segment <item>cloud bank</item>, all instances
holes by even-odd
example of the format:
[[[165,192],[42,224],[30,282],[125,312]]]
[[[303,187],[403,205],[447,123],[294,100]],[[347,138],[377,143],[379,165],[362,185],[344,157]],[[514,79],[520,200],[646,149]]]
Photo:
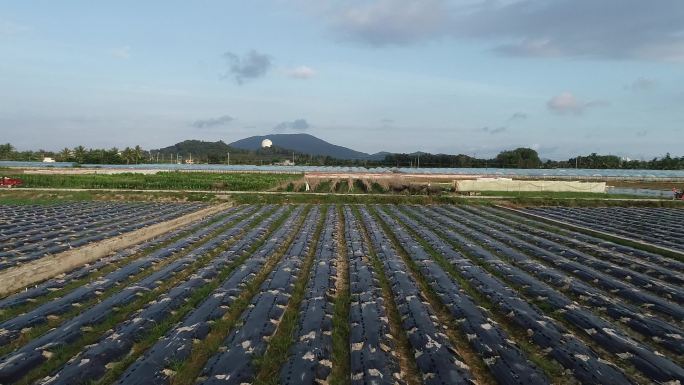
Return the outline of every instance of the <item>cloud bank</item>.
[[[533,57],[575,57],[669,61],[684,62],[684,1],[678,0],[486,0],[375,0],[363,1],[321,0],[321,4],[307,6],[325,19],[333,31],[342,37],[373,46],[404,45],[447,38],[484,40],[490,42],[492,50],[502,55]]]

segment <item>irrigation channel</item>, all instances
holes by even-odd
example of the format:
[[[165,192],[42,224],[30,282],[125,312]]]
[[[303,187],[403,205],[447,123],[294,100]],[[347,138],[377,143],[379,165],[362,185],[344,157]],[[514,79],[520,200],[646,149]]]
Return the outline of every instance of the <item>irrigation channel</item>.
[[[502,208],[474,205],[282,205],[234,206],[129,247],[0,299],[0,384],[170,384],[512,384],[676,384],[684,382],[684,261],[678,255],[611,241]],[[205,204],[117,203],[98,202],[42,206],[1,206],[0,239],[2,243],[0,269],[18,266],[73,247],[88,244],[202,209]],[[667,229],[684,218],[683,209],[592,209],[528,208],[527,212],[672,249],[682,248]]]

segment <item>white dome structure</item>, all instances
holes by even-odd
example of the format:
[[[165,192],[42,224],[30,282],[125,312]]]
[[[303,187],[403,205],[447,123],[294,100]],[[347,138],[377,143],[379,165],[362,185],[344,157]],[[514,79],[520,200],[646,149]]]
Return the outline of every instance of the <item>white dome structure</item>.
[[[261,143],[261,147],[264,148],[268,148],[272,147],[273,144],[271,140],[269,139],[264,139]]]

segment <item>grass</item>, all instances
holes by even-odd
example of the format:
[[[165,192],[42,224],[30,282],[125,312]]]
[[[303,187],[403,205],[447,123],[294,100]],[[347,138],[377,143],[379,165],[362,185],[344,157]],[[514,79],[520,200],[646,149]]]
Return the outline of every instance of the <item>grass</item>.
[[[337,193],[348,193],[350,187],[347,179],[342,179],[336,184],[335,189]]]
[[[257,374],[254,383],[258,385],[277,385],[280,377],[279,374],[281,368],[287,360],[290,347],[293,343],[296,337],[295,332],[299,319],[301,303],[307,293],[309,279],[316,254],[327,211],[332,208],[325,208],[321,213],[309,251],[308,255],[306,255],[299,274],[295,282],[294,288],[284,313],[273,336],[269,340],[269,344],[263,356],[255,358],[255,371]]]
[[[345,224],[344,217],[341,206],[337,206],[338,216],[338,255],[336,268],[338,276],[336,283],[336,292],[334,300],[332,339],[332,356],[333,366],[329,381],[331,385],[348,385],[351,383],[349,374],[351,370],[350,367],[350,352],[349,348],[350,334],[350,307],[351,299],[349,283],[349,267],[346,253],[347,249],[346,239],[344,235]]]
[[[256,276],[249,281],[241,293],[230,306],[226,314],[221,318],[215,321],[205,339],[194,345],[188,359],[174,366],[176,373],[170,380],[171,385],[193,385],[210,357],[217,353],[225,339],[237,324],[241,315],[250,304],[251,299],[257,294],[260,287],[292,243],[303,224],[310,207],[306,209],[289,234],[286,242],[270,256],[268,260]],[[280,227],[284,220],[274,225],[274,228]],[[261,247],[265,241],[261,240],[256,248]]]
[[[137,189],[170,190],[180,189],[187,190],[259,191],[263,191],[275,188],[284,183],[301,178],[301,174],[236,173],[184,172],[158,172],[160,173],[147,175],[138,173],[104,174],[88,174],[76,175],[54,174],[22,174],[23,187],[46,188],[73,188],[96,189]]]
[[[34,205],[32,204],[44,205],[57,204],[66,202],[85,201],[139,201],[172,202],[209,202],[222,200],[222,194],[218,193],[182,192],[151,192],[109,191],[61,191],[58,189],[47,191],[39,191],[15,189],[0,189],[0,204],[17,205]]]
[[[489,204],[502,204],[520,207],[529,206],[552,206],[575,207],[657,207],[684,208],[684,201],[664,200],[646,200],[633,198],[623,199],[612,195],[604,198],[595,197],[583,198],[560,198],[551,196],[547,197],[525,197],[493,199]]]
[[[550,198],[561,199],[637,199],[643,199],[643,196],[624,194],[611,194],[603,193],[581,192],[563,192],[543,191],[539,192],[533,191],[479,191],[480,196],[491,196],[517,198],[531,198],[546,199]]]
[[[92,194],[85,192],[70,192],[66,194],[56,193],[37,193],[26,191],[22,191],[18,189],[4,189],[0,191],[0,204],[11,205],[47,205],[56,204],[61,202],[84,201],[89,201],[94,200]]]
[[[401,318],[393,296],[390,283],[384,271],[382,263],[375,252],[366,228],[362,220],[358,207],[353,207],[352,211],[358,223],[362,237],[369,247],[369,255],[367,256],[371,265],[377,276],[385,302],[390,329],[390,332],[396,342],[396,350],[401,370],[404,375],[404,379],[408,385],[418,385],[422,383],[407,335],[403,329]]]
[[[333,194],[335,193],[316,195],[318,194],[304,193],[278,194],[235,194],[231,195],[231,199],[238,203],[247,203],[251,204],[258,203],[288,203],[299,204],[303,203],[312,204],[357,204],[390,203],[399,204],[403,203],[424,204],[449,203],[466,202],[465,198],[449,196],[434,196],[379,194]]]
[[[323,193],[330,192],[331,190],[331,181],[324,181],[320,183],[314,188],[315,193],[316,192]]]

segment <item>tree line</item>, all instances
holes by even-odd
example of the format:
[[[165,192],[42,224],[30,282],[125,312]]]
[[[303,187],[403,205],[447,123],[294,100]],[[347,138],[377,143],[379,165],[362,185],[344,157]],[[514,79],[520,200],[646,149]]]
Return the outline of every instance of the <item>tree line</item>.
[[[60,162],[71,162],[79,164],[121,164],[168,163],[186,159],[191,156],[196,163],[224,164],[268,164],[294,158],[295,163],[299,165],[326,166],[446,168],[571,168],[596,169],[660,169],[679,170],[684,169],[684,157],[673,157],[669,153],[662,157],[655,157],[649,160],[629,160],[613,155],[601,155],[594,153],[559,161],[553,160],[542,161],[535,149],[525,148],[503,151],[493,158],[478,158],[462,154],[455,155],[422,153],[406,154],[398,153],[385,155],[384,159],[362,159],[348,160],[336,159],[329,156],[314,156],[278,148],[264,149],[253,151],[230,149],[230,157],[223,148],[205,152],[199,147],[192,147],[197,152],[188,152],[187,148],[170,148],[148,151],[138,146],[124,148],[94,149],[78,146],[71,149],[67,148],[57,152],[43,150],[33,151],[17,151],[10,143],[0,144],[0,160],[29,161],[42,161],[44,157],[50,157]]]
[[[132,164],[145,163],[149,156],[149,152],[144,150],[140,146],[128,147],[121,150],[115,147],[108,149],[98,149],[86,148],[83,146],[77,146],[71,149],[66,147],[58,152],[44,150],[30,151],[18,151],[9,143],[4,144],[0,144],[0,160],[27,161],[42,161],[45,157],[49,157],[59,162],[69,162],[81,164]]]

